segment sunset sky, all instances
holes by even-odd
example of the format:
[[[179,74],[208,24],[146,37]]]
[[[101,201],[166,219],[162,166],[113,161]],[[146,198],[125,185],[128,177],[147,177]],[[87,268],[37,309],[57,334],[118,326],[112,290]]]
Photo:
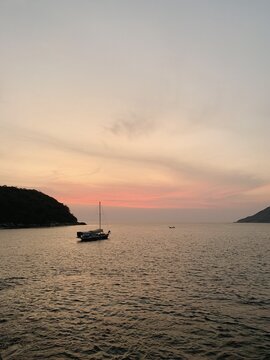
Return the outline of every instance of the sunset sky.
[[[270,104],[269,100],[270,88],[270,1],[227,0],[0,0],[0,174],[1,184],[40,190],[66,204],[79,220],[91,221],[93,207],[101,200],[111,221],[233,221],[254,213],[270,205]]]

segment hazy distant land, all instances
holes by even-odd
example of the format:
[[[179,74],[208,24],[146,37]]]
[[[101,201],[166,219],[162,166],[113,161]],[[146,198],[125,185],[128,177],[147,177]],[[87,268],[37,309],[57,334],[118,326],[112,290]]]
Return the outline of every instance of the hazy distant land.
[[[0,228],[25,228],[50,226],[79,225],[86,223],[79,222],[75,216],[71,214],[69,208],[55,199],[43,193],[36,190],[25,189],[9,186],[0,186]]]
[[[270,207],[268,207],[263,210],[262,210],[255,214],[239,220],[238,219],[237,223],[270,223]]]

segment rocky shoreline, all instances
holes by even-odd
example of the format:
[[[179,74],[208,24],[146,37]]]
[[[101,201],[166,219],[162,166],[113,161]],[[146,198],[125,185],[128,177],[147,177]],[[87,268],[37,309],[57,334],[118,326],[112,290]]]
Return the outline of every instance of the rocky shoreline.
[[[43,228],[56,227],[67,226],[84,225],[88,225],[84,222],[78,222],[76,223],[58,223],[40,224],[20,224],[8,223],[4,223],[0,224],[0,230],[3,229],[14,229],[33,228]]]

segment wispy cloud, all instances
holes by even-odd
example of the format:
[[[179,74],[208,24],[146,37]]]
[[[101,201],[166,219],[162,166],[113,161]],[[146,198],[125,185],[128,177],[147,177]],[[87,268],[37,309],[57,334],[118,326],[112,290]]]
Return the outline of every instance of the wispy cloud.
[[[144,116],[132,112],[116,120],[108,127],[106,129],[115,135],[121,135],[126,136],[129,138],[135,138],[139,136],[143,136],[151,133],[154,129],[154,122],[150,119]]]
[[[170,156],[164,156],[159,153],[150,155],[132,151],[123,152],[109,146],[104,147],[103,145],[94,144],[86,147],[78,143],[68,141],[61,138],[36,131],[23,127],[13,126],[10,124],[2,123],[2,129],[12,132],[12,137],[16,136],[36,143],[39,145],[43,144],[54,148],[58,151],[68,152],[84,156],[99,157],[105,160],[110,160],[121,161],[127,163],[135,163],[149,167],[158,167],[170,172],[171,176],[176,179],[185,177],[191,181],[202,181],[212,186],[233,186],[243,190],[252,189],[268,183],[270,179],[263,179],[255,174],[242,171],[230,170],[226,170],[221,168],[214,168],[208,165],[203,165],[184,161],[173,154]],[[131,132],[132,126],[126,128]]]

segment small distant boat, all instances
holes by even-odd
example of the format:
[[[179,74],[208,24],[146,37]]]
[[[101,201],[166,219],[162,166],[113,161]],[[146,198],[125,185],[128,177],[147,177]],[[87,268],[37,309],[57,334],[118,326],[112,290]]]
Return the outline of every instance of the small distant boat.
[[[169,226],[170,229],[174,229],[176,227],[174,226]]]
[[[82,242],[91,241],[103,240],[108,239],[109,236],[111,232],[110,233],[110,229],[107,233],[104,233],[103,229],[101,227],[101,202],[99,202],[99,228],[97,229],[91,230],[84,232],[77,232],[77,238],[81,239]]]

